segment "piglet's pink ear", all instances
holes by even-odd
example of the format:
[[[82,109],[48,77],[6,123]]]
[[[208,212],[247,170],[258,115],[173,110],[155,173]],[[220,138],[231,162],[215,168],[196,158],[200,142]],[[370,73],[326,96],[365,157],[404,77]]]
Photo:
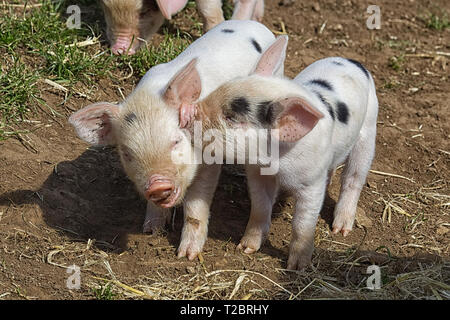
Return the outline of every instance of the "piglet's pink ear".
[[[263,76],[283,75],[284,67],[284,63],[286,55],[286,51],[288,42],[288,36],[284,35],[278,37],[272,45],[264,52],[260,58],[254,71],[254,74],[257,74]]]
[[[302,98],[293,97],[280,100],[279,104],[285,109],[278,115],[274,129],[279,129],[279,135],[278,137],[279,141],[288,142],[295,142],[302,138],[312,130],[320,119],[324,117],[323,114],[314,108]]]
[[[74,127],[79,137],[85,141],[93,145],[111,145],[115,144],[115,140],[112,128],[112,118],[117,116],[119,112],[119,108],[117,105],[106,102],[101,102],[87,106],[73,114],[69,117],[69,121]]]
[[[164,101],[170,106],[179,110],[179,122],[181,129],[187,126],[194,120],[196,111],[196,106],[195,102],[199,99],[202,89],[200,76],[196,68],[197,59],[193,59],[180,71],[172,78],[163,96]]]
[[[201,81],[200,76],[196,68],[197,59],[194,58],[182,69],[173,77],[169,83],[167,88],[163,96],[164,101],[169,105],[174,107],[179,108],[181,104],[191,104],[198,100],[201,93]]]
[[[181,10],[185,7],[188,0],[156,0],[160,10],[165,18],[170,20],[172,16],[173,15]]]

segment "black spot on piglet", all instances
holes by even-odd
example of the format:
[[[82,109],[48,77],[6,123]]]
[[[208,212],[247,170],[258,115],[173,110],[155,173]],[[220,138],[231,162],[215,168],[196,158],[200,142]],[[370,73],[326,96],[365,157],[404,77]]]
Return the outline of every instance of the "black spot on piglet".
[[[337,117],[339,121],[345,124],[349,123],[348,122],[349,115],[349,111],[347,106],[346,104],[342,102],[338,102],[337,105]]]
[[[130,124],[132,124],[137,118],[136,114],[132,112],[130,113],[128,113],[124,118],[124,120]]]
[[[248,114],[250,110],[249,102],[248,102],[246,98],[242,97],[238,97],[231,101],[230,107],[234,113],[242,115],[244,114]]]
[[[316,95],[327,108],[327,110],[333,120],[335,120],[335,115],[333,109],[331,105],[319,92],[315,91],[313,91]]]
[[[332,91],[333,89],[332,85],[327,81],[322,79],[314,79],[308,82],[311,84],[316,85],[317,85],[328,90]]]
[[[235,31],[231,29],[222,29],[221,32],[226,33],[234,33]]]
[[[260,102],[257,106],[257,119],[261,124],[266,125],[271,125],[274,120],[274,114],[273,105],[271,101],[262,101],[264,102]]]
[[[368,79],[369,77],[369,73],[365,67],[359,62],[355,60],[351,59],[347,59],[348,61],[356,66],[365,74]]]
[[[258,52],[258,53],[262,53],[262,49],[259,43],[253,38],[252,37],[251,42],[252,44]]]

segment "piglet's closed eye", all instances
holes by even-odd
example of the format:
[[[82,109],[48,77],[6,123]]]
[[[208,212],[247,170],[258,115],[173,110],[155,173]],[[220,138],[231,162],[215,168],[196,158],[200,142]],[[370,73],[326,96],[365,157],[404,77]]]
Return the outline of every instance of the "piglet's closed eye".
[[[278,116],[275,123],[274,129],[279,129],[279,133],[278,137],[279,141],[288,142],[294,142],[299,140],[311,131],[316,125],[319,120],[324,117],[322,113],[317,110],[302,98],[294,97],[290,97],[277,102],[285,109]]]

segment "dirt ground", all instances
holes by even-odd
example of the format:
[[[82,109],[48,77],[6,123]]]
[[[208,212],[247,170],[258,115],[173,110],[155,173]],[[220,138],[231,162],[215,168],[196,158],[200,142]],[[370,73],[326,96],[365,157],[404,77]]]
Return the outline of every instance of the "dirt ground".
[[[449,76],[450,29],[438,30],[427,28],[425,22],[427,13],[450,13],[450,4],[447,0],[431,1],[406,0],[377,2],[381,10],[381,30],[366,29],[368,1],[303,0],[291,1],[266,1],[264,24],[274,31],[282,32],[284,27],[290,38],[285,70],[288,77],[293,77],[314,60],[330,56],[342,56],[359,60],[374,75],[380,104],[376,156],[359,204],[357,226],[346,238],[330,233],[333,208],[338,197],[340,169],[334,176],[316,232],[316,246],[312,267],[300,272],[285,271],[291,230],[292,200],[284,197],[274,206],[272,224],[268,238],[258,253],[247,255],[235,250],[247,223],[250,206],[242,168],[229,166],[224,169],[212,208],[208,237],[201,260],[176,259],[182,224],[182,209],[177,209],[173,224],[162,234],[150,235],[142,233],[145,205],[124,173],[113,148],[94,149],[78,139],[66,119],[72,112],[92,102],[122,100],[120,90],[127,96],[140,79],[136,76],[122,81],[99,80],[95,87],[79,89],[90,98],[74,95],[66,100],[64,94],[45,84],[40,84],[40,97],[66,117],[52,117],[43,111],[32,114],[22,128],[31,130],[19,139],[11,138],[0,143],[0,299],[87,299],[100,298],[221,299],[356,298],[360,299],[385,298],[389,299],[450,298],[449,228],[450,134],[450,87]],[[366,290],[366,269],[371,263],[381,267],[382,290]],[[81,288],[67,289],[67,267],[75,264],[81,268]],[[189,19],[179,13],[169,24],[189,32]],[[153,38],[156,44],[163,35],[158,34]]]

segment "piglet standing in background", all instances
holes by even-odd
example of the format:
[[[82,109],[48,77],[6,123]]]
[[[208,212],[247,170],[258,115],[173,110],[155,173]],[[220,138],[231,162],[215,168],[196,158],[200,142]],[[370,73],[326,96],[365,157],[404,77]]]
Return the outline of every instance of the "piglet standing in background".
[[[234,6],[235,6],[231,20],[253,20],[261,22],[263,18],[264,12],[264,0],[234,0]]]
[[[204,97],[225,82],[234,78],[250,74],[254,69],[264,50],[272,44],[275,38],[271,31],[258,22],[231,20],[220,24],[195,41],[175,59],[167,63],[155,66],[149,70],[132,93],[119,105],[106,102],[102,102],[87,106],[72,115],[68,120],[75,128],[80,138],[94,145],[117,145],[123,167],[128,176],[134,183],[139,193],[147,199],[147,213],[144,225],[144,232],[162,228],[170,215],[169,208],[182,203],[184,208],[184,222],[178,256],[194,259],[202,249],[207,236],[207,229],[210,206],[220,174],[220,164],[212,165],[201,164],[201,158],[189,163],[174,163],[172,154],[193,154],[191,141],[183,127],[190,119],[185,116],[191,113],[196,102]],[[283,75],[283,65],[279,65],[274,72],[278,75]]]
[[[134,54],[143,42],[149,41],[151,37],[161,26],[166,19],[170,20],[172,16],[184,8],[189,0],[101,0],[106,22],[106,33],[111,45],[111,49],[114,54]],[[203,21],[204,32],[208,31],[218,24],[224,21],[221,0],[196,0],[197,9]],[[236,0],[233,16],[232,20],[247,20],[251,19],[261,21],[264,8],[263,0],[250,0],[258,3],[257,6],[245,0]]]
[[[246,167],[251,203],[250,219],[239,247],[250,253],[259,249],[269,229],[272,209],[279,186],[293,196],[296,201],[288,263],[288,269],[300,269],[310,264],[314,245],[315,228],[331,175],[339,164],[345,162],[339,199],[334,211],[333,233],[341,232],[345,237],[352,228],[360,194],[374,156],[378,103],[373,78],[361,64],[353,60],[335,57],[320,60],[307,67],[293,80],[272,77],[274,69],[284,62],[283,44],[286,39],[282,37],[277,40],[279,45],[273,44],[271,54],[264,55],[259,62],[254,75],[233,80],[223,85],[194,107],[197,120],[201,120],[204,128],[214,127],[223,131],[224,141],[218,143],[234,149],[234,139],[229,128],[268,129],[265,145],[269,139],[277,139],[279,143],[279,157],[270,160],[277,163],[278,173],[274,175],[262,175],[260,163]]]

